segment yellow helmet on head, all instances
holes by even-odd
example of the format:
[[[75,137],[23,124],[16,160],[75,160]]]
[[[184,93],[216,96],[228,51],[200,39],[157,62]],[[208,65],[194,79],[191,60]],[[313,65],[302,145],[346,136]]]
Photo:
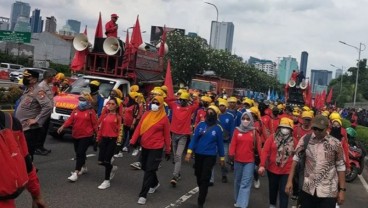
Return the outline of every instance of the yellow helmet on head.
[[[228,103],[233,102],[234,103],[235,102],[236,103],[238,101],[236,97],[232,96],[231,97],[227,99],[227,101]]]
[[[187,92],[185,91],[181,93],[179,97],[179,99],[188,100],[189,100],[190,96],[191,95]]]
[[[94,80],[90,82],[90,85],[100,86],[101,83],[99,81],[95,80]]]
[[[207,108],[214,110],[215,111],[218,116],[221,112],[218,107],[214,105],[211,105]]]
[[[132,85],[130,88],[130,92],[138,92],[139,90],[139,86],[137,85]]]
[[[294,123],[293,120],[289,119],[291,118],[284,117],[282,118],[281,119],[278,127],[285,127],[289,128],[293,130]]]

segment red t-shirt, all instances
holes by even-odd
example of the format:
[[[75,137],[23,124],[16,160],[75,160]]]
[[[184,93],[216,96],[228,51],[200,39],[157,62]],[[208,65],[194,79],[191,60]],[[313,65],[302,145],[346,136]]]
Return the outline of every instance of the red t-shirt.
[[[175,100],[168,100],[167,105],[168,103],[168,105],[172,111],[172,118],[170,130],[174,133],[184,135],[188,135],[192,133],[191,122],[192,115],[194,112],[198,107],[198,102],[195,102],[191,105],[190,105],[183,107],[178,104]]]
[[[117,39],[117,28],[115,28],[116,24],[111,20],[108,22],[107,22],[105,26],[106,34],[107,37],[116,37]]]
[[[110,113],[105,116],[100,118],[99,123],[99,129],[97,139],[98,141],[102,139],[102,137],[108,137],[122,139],[117,137],[121,137],[121,117],[117,114],[110,114]]]
[[[66,128],[72,125],[72,138],[75,139],[79,139],[93,136],[96,131],[97,133],[98,121],[96,113],[93,109],[89,109],[82,111],[77,108],[72,112],[70,116],[65,122],[63,125]]]
[[[204,108],[201,108],[197,110],[196,119],[195,117],[194,127],[195,127],[197,126],[199,122],[205,121],[206,111],[205,112]]]
[[[241,133],[238,129],[235,129],[233,135],[230,145],[229,150],[229,154],[230,156],[234,156],[234,160],[238,162],[245,162],[249,163],[255,161],[254,154],[254,137],[256,137],[257,142],[257,146],[258,152],[261,158],[261,141],[259,136],[256,131],[251,130],[245,133]]]
[[[313,133],[312,129],[307,130],[305,129],[300,125],[296,125],[295,127],[294,125],[293,132],[293,136],[297,141],[298,143],[300,139],[300,137],[301,139],[304,135]]]

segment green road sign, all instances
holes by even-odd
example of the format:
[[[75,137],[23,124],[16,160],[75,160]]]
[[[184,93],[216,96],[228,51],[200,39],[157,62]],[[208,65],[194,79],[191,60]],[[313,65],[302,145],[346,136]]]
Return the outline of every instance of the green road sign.
[[[20,32],[8,31],[0,30],[0,41],[14,42],[21,43],[30,43],[31,39],[31,33],[29,32]]]

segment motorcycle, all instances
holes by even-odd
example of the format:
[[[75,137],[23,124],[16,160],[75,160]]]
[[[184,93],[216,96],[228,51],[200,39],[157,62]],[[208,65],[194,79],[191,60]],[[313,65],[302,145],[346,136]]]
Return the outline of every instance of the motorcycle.
[[[358,175],[362,174],[364,167],[364,159],[366,155],[366,152],[362,146],[358,145],[350,145],[349,148],[349,157],[350,161],[351,169],[350,173],[346,175],[346,179],[345,177],[346,182],[352,182],[356,179]]]

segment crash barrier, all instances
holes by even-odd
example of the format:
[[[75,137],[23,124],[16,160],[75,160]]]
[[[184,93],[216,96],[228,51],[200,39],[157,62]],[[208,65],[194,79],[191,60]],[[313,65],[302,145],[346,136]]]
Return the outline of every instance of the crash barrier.
[[[6,112],[13,113],[14,111],[14,104],[1,104],[0,106],[0,110],[4,112]]]
[[[6,71],[0,71],[0,79],[8,80],[9,78],[9,73]]]

